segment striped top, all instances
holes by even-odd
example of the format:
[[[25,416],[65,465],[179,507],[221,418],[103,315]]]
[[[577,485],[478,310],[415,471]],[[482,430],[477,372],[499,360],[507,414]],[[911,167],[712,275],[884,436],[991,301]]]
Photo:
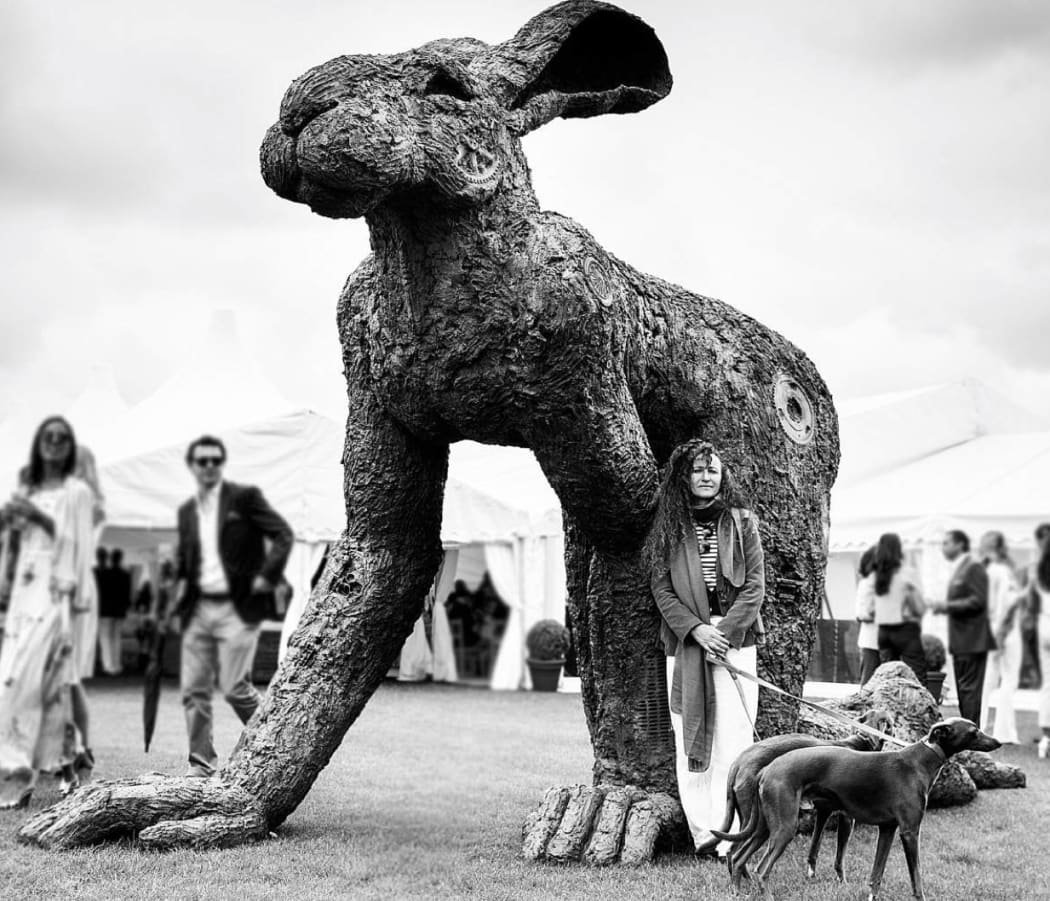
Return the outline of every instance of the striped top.
[[[712,615],[721,615],[722,611],[716,591],[719,555],[716,528],[716,522],[705,523],[694,521],[694,528],[697,540],[701,566],[701,574],[708,594]]]

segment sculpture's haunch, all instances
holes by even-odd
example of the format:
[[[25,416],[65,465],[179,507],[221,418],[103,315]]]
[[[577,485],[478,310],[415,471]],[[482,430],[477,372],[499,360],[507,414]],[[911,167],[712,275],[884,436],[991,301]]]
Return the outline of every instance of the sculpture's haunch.
[[[347,532],[332,556],[263,707],[248,725],[221,780],[273,829],[296,807],[377,685],[416,617],[440,559],[440,515],[449,444],[461,439],[531,447],[562,504],[566,522],[569,607],[575,628],[585,710],[595,752],[594,789],[555,790],[527,825],[526,854],[599,863],[643,860],[680,828],[656,611],[639,555],[653,509],[658,466],[681,440],[702,434],[724,449],[752,494],[766,551],[768,596],[763,615],[772,638],[761,656],[763,671],[788,690],[801,690],[823,587],[829,495],[838,460],[836,417],[828,390],[808,359],[782,337],[721,302],[694,294],[636,271],[604,250],[581,226],[538,207],[521,146],[521,136],[554,118],[640,111],[669,93],[671,78],[662,44],[646,23],[606,3],[571,0],[536,16],[508,41],[492,46],[471,39],[441,40],[395,56],[342,56],[312,69],[291,85],[260,152],[265,181],[276,193],[329,217],[366,217],[374,253],[349,277],[338,313],[348,391],[346,471]],[[792,727],[796,712],[764,697],[760,727]],[[24,834],[38,842],[49,837],[31,824]]]

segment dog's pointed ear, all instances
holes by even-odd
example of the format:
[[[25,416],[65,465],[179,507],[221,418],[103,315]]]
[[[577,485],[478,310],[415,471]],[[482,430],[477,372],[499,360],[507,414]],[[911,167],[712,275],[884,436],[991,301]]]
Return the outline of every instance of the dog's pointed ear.
[[[941,722],[933,725],[928,733],[927,740],[933,743],[938,744],[950,737],[951,727],[947,722]]]
[[[588,0],[568,0],[542,12],[527,23],[514,37],[482,54],[471,66],[489,85],[494,94],[512,114],[509,126],[520,136],[557,117],[586,117],[609,113],[628,113],[642,110],[666,96],[673,85],[666,54],[653,29],[642,20],[610,4]]]

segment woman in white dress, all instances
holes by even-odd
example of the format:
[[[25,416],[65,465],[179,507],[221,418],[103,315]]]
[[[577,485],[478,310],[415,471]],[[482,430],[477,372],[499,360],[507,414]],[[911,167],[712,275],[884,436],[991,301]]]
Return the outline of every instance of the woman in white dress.
[[[876,547],[872,546],[863,553],[858,564],[858,579],[856,595],[856,619],[859,625],[858,634],[858,648],[860,656],[860,685],[864,687],[881,663],[878,639],[878,627],[875,621],[874,563]]]
[[[76,445],[72,427],[62,417],[50,417],[41,424],[34,437],[29,462],[17,491],[0,511],[9,532],[19,532],[17,556],[13,566],[10,599],[0,656],[0,810],[27,805],[40,772],[62,771],[61,789],[65,794],[75,788],[76,729],[73,724],[70,686],[79,680],[73,653],[74,620],[84,601],[94,555],[92,512],[94,500],[90,488],[72,474],[76,463]]]
[[[989,653],[982,695],[983,699],[981,722],[987,728],[989,709],[989,697],[994,688],[998,690],[993,737],[1004,744],[1018,744],[1018,736],[1014,706],[1014,694],[1018,686],[1022,654],[1022,637],[1019,611],[1020,591],[1015,570],[1009,555],[1004,535],[998,531],[989,531],[982,536],[979,546],[979,556],[984,561],[989,582],[988,603],[989,619],[997,647]]]

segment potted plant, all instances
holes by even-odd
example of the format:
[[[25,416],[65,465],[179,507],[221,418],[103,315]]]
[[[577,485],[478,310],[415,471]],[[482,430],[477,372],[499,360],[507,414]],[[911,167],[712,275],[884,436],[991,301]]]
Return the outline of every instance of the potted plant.
[[[927,667],[926,684],[927,689],[939,705],[941,701],[943,685],[946,675],[944,668],[947,659],[945,645],[938,637],[930,634],[922,634],[921,639]]]
[[[545,619],[537,622],[530,628],[526,636],[527,658],[533,689],[539,691],[556,691],[569,644],[569,632],[563,624],[553,619]]]

